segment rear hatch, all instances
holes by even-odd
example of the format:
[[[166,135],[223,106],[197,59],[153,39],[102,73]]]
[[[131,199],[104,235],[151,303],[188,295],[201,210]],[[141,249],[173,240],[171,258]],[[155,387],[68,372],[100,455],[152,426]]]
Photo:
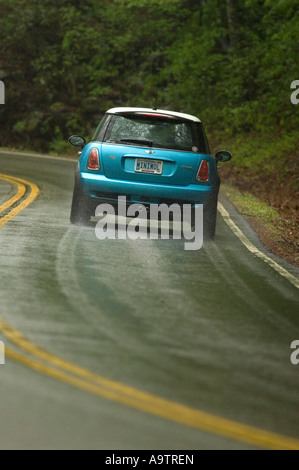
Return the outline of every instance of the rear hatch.
[[[194,122],[171,115],[158,113],[152,112],[141,112],[116,114],[111,117],[102,145],[102,159],[105,175],[109,178],[121,179],[156,184],[187,185],[191,183],[199,164],[200,156],[198,146],[198,138]]]
[[[102,143],[102,160],[105,174],[108,178],[156,184],[163,184],[180,185],[185,186],[190,184],[198,168],[200,157],[197,153],[168,150],[167,149],[134,147],[133,146]]]

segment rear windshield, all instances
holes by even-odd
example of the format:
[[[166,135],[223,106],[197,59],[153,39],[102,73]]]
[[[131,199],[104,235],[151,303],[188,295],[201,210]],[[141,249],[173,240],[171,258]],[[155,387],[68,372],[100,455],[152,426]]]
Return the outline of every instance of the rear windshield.
[[[107,142],[129,144],[189,151],[194,151],[197,146],[196,125],[191,121],[180,120],[173,118],[138,115],[116,115],[112,116],[103,140]]]

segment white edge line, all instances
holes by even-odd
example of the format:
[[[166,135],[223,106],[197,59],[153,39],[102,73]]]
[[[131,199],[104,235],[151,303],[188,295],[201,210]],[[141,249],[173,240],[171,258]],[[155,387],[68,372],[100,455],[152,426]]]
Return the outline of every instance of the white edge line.
[[[219,201],[218,204],[218,210],[226,223],[231,229],[234,233],[245,246],[248,250],[256,256],[260,258],[278,272],[282,276],[286,278],[297,288],[299,288],[299,280],[284,268],[277,263],[272,259],[263,253],[252,243],[236,225],[232,220],[227,210],[223,206]]]

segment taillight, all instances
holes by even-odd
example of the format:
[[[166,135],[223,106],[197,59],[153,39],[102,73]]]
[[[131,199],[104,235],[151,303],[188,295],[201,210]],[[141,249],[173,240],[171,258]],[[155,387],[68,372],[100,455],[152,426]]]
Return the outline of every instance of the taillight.
[[[201,161],[200,165],[196,178],[197,181],[205,182],[208,181],[209,177],[209,165],[208,161],[204,159],[204,160]]]
[[[92,148],[89,153],[89,155],[87,164],[87,168],[91,170],[99,170],[100,168],[99,158],[98,149],[96,148]]]

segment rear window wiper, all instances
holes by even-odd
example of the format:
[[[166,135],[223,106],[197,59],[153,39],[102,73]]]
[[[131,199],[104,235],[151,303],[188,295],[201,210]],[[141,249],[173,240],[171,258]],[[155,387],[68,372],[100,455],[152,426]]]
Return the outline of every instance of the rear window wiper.
[[[153,146],[153,141],[146,140],[140,139],[136,139],[124,138],[126,139],[121,139],[121,142],[133,143],[138,144],[145,145],[151,147]]]

